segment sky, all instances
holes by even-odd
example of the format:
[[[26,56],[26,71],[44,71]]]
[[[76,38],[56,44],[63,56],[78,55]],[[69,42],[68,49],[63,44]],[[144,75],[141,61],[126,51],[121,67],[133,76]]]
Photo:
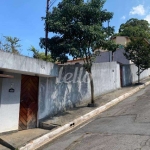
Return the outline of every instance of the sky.
[[[40,51],[44,51],[39,47],[40,38],[45,36],[44,27],[44,21],[42,21],[41,17],[45,16],[46,6],[46,0],[0,0],[0,40],[4,41],[3,40],[3,36],[7,36],[16,37],[20,39],[21,50],[21,54],[28,56],[32,56],[32,51],[31,53],[28,49],[32,46],[31,45],[38,49]],[[115,31],[118,32],[118,30],[121,24],[124,23],[131,18],[144,19],[150,22],[150,7],[149,0],[107,0],[103,8],[108,10],[106,11],[112,12],[115,14],[110,22],[110,25],[115,27]],[[53,6],[57,6],[57,5],[60,1],[61,0],[56,0],[56,1]],[[49,37],[53,36],[49,33]],[[52,7],[49,9],[52,10]]]

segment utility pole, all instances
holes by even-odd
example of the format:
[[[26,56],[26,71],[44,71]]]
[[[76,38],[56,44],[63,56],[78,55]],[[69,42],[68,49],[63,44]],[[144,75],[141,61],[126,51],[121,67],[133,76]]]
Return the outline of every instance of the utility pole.
[[[109,36],[110,32],[109,27],[110,20],[108,20],[108,40],[109,38],[110,34]]]
[[[47,48],[48,34],[48,25],[47,20],[49,8],[50,6],[49,7],[50,1],[51,0],[47,0],[46,9],[46,14],[45,27],[45,56],[47,56]]]
[[[114,52],[113,51],[109,51],[109,62],[113,61],[114,57],[113,59]],[[108,40],[110,40],[110,29],[109,28],[110,20],[108,20]]]

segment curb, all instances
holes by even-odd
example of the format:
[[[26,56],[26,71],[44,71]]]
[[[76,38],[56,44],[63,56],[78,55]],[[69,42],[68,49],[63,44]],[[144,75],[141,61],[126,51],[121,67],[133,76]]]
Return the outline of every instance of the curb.
[[[56,129],[55,130],[48,133],[32,141],[24,146],[18,149],[21,150],[34,150],[53,140],[59,136],[71,130],[80,125],[86,121],[99,114],[105,111],[111,107],[122,101],[128,97],[139,91],[141,89],[150,84],[150,81],[149,81],[141,85],[134,89],[129,92],[126,93],[122,95],[117,98],[116,98],[102,106],[101,106],[90,112],[84,115],[79,117],[71,122],[68,123],[64,125],[63,126]]]

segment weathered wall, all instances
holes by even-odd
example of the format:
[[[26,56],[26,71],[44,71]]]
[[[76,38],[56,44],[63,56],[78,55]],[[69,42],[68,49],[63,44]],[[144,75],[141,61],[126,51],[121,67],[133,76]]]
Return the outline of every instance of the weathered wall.
[[[137,81],[138,81],[138,77],[136,73],[138,70],[138,68],[133,64],[131,65],[123,65],[122,68],[122,85],[125,86],[129,85]],[[142,79],[149,76],[150,74],[150,69],[146,70],[145,71],[141,73],[140,78]]]
[[[19,113],[20,101],[21,77],[21,75],[17,74],[8,73],[4,72],[6,74],[12,75],[15,77],[12,79],[5,78],[1,79],[2,81],[2,87],[0,101],[0,133],[9,131],[18,130]],[[14,90],[15,88],[15,92],[14,93],[10,93],[9,90],[11,87],[11,83]]]
[[[119,66],[116,62],[112,62],[110,63],[106,63],[94,64],[92,69],[94,81],[95,89],[95,96],[98,96],[109,91],[110,91],[120,88],[120,71]]]
[[[39,119],[40,119],[44,118],[48,116],[52,116],[62,111],[64,111],[68,108],[75,107],[77,104],[89,101],[90,95],[90,86],[88,74],[85,71],[81,65],[68,65],[66,66],[59,66],[59,76],[56,78],[46,78],[40,77],[39,86],[39,115],[38,113]],[[113,62],[111,63],[107,63],[93,64],[92,71],[94,82],[95,97],[107,92],[120,88],[120,78],[119,65],[115,63],[117,62]]]
[[[111,62],[112,60],[112,52],[110,51],[103,51],[105,52],[101,52],[99,56],[96,57],[95,62],[96,63],[107,62]]]
[[[43,61],[41,60],[28,57],[17,55],[7,52],[1,51],[0,49],[0,67],[1,71],[6,71],[18,73],[32,75],[36,75],[45,77],[52,76],[57,76],[58,74],[58,69],[57,65],[54,64],[49,62]]]
[[[118,63],[125,64],[130,64],[130,61],[127,59],[126,58],[124,55],[125,50],[123,49],[120,49],[116,50],[113,54],[113,61],[120,62]]]
[[[114,61],[119,63],[122,64],[131,64],[131,61],[127,59],[126,58],[124,55],[124,51],[125,53],[124,49],[120,49],[116,50],[112,55],[112,51],[107,51],[101,52],[99,56],[96,57],[95,62],[95,63],[110,62]],[[112,59],[113,56],[113,61]]]
[[[2,86],[2,78],[0,78],[0,105],[1,103],[1,98]]]

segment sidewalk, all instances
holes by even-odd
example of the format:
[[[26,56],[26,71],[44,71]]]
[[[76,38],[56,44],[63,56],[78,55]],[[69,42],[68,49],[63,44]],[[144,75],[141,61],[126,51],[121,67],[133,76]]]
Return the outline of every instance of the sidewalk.
[[[124,99],[132,94],[133,94],[145,86],[149,84],[150,84],[150,78],[148,78],[142,81],[142,82],[147,84],[137,86],[133,85],[128,87],[125,87],[120,89],[101,96],[97,98],[95,102],[99,106],[95,107],[87,107],[87,104],[83,104],[71,110],[65,112],[58,116],[56,116],[47,120],[42,122],[43,127],[47,128],[48,129],[41,129],[39,128],[21,131],[4,135],[0,135],[0,143],[2,142],[6,144],[8,143],[8,146],[12,146],[12,150],[14,147],[14,149],[22,147],[29,143],[29,144],[30,145],[25,148],[21,148],[21,150],[35,149],[33,145],[35,145],[38,141],[39,145],[40,145],[45,143],[45,139],[47,139],[47,142],[52,136],[52,140],[55,136],[54,132],[55,133],[59,135],[56,136],[59,136],[64,127],[64,132],[68,132],[67,131],[66,129],[70,127],[71,127],[71,121],[73,126],[73,127],[80,124],[80,120],[84,120],[81,123],[91,118],[95,115],[111,107]],[[0,144],[0,150],[8,150],[10,149],[5,147]],[[51,130],[48,130],[49,125],[50,126],[55,126],[55,128]],[[43,142],[42,140],[41,142],[42,138],[38,138],[43,136]],[[33,147],[31,148],[26,148],[28,147]],[[116,98],[121,97],[118,99]],[[49,134],[53,133],[52,134],[52,135]],[[101,108],[99,107],[102,106]]]

